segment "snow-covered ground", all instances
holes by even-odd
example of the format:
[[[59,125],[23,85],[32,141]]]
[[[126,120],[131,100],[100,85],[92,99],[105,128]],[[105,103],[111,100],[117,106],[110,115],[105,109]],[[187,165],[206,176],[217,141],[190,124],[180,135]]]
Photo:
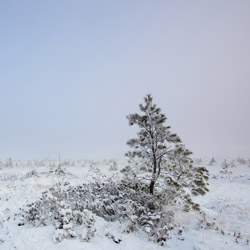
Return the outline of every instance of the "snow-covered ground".
[[[12,166],[6,166],[2,163],[0,169],[0,250],[18,249],[22,250],[45,249],[49,250],[56,249],[70,250],[75,249],[101,250],[112,249],[128,250],[181,249],[187,250],[212,249],[250,249],[250,219],[250,167],[246,164],[242,165],[238,163],[229,165],[228,173],[224,173],[221,167],[222,160],[218,160],[212,166],[208,165],[209,160],[201,159],[199,164],[207,167],[210,173],[210,191],[206,196],[194,198],[201,206],[201,212],[185,212],[179,207],[170,207],[165,209],[174,211],[175,228],[170,233],[170,237],[165,246],[149,241],[147,235],[140,231],[128,234],[124,233],[121,225],[118,221],[108,222],[101,217],[95,216],[95,235],[89,242],[85,242],[78,238],[67,239],[55,244],[52,239],[55,229],[53,225],[35,227],[27,223],[20,225],[19,216],[21,209],[26,207],[30,203],[39,199],[42,193],[57,183],[67,182],[74,186],[103,179],[107,177],[120,178],[120,169],[125,166],[127,162],[113,161],[94,162],[90,161],[70,161],[61,163],[62,167],[67,173],[61,175],[54,172],[59,163],[52,161],[30,162],[13,162]],[[116,244],[110,234],[122,240]]]

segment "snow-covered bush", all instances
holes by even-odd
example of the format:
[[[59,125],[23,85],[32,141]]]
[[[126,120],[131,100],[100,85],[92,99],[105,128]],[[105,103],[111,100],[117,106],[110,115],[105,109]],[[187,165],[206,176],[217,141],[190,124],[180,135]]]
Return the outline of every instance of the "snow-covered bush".
[[[118,165],[116,160],[111,160],[109,163],[110,167],[109,170],[112,171],[118,171]]]
[[[211,166],[215,164],[216,162],[217,161],[213,158],[212,158],[209,163],[208,165]]]
[[[38,172],[36,170],[32,170],[30,171],[26,174],[26,178],[37,177],[38,177]]]
[[[19,180],[19,181],[23,181],[24,179],[23,177],[17,174],[3,174],[1,175],[0,176],[0,181],[9,181],[13,182]]]
[[[11,157],[6,161],[6,167],[13,167],[13,161]]]
[[[91,164],[90,163],[89,170],[89,171],[94,173],[98,175],[99,174],[101,173],[100,168],[97,167],[95,163]]]
[[[56,230],[53,237],[53,241],[56,243],[61,241],[65,238],[73,238],[77,236],[77,234],[74,229],[77,224],[79,225],[84,224],[85,226],[83,229],[81,236],[80,234],[81,239],[85,241],[89,241],[94,235],[95,231],[94,222],[95,222],[94,218],[92,214],[89,210],[78,211],[74,211],[74,213],[71,209],[67,209],[61,208],[59,211],[58,223],[57,221],[56,226]]]
[[[243,158],[239,157],[238,156],[237,161],[240,165],[246,165],[247,163],[247,161]]]
[[[67,173],[66,169],[65,169],[59,164],[57,167],[55,164],[51,164],[53,165],[50,165],[50,169],[49,172],[50,174],[54,174],[58,176],[65,176]]]
[[[88,210],[84,209],[86,210],[83,211],[84,213],[85,222],[84,220],[85,227],[81,235],[82,240],[87,241],[87,242],[93,237],[96,230],[94,224],[95,222],[93,214]]]
[[[91,211],[84,209],[84,204],[79,204],[83,202],[79,200],[81,199],[75,201],[75,203],[71,204],[72,199],[70,197],[67,193],[68,189],[66,188],[68,184],[63,185],[58,185],[52,188],[48,191],[43,192],[41,198],[36,202],[29,204],[25,210],[24,208],[20,223],[24,224],[28,221],[30,223],[35,226],[47,225],[52,224],[55,226],[56,230],[52,240],[55,242],[59,242],[66,238],[72,238],[78,236],[74,230],[75,226],[85,225],[81,236],[83,240],[89,241],[93,235],[95,231],[94,226],[94,219]]]
[[[104,183],[98,183],[84,184],[79,186],[73,187],[67,183],[63,185],[58,185],[43,193],[41,198],[38,201],[28,205],[27,209],[23,209],[22,216],[22,225],[28,222],[36,226],[53,224],[56,230],[53,239],[55,243],[67,238],[79,237],[85,241],[89,241],[93,236],[95,231],[94,222],[94,216],[99,216],[103,218],[107,221],[118,221],[124,225],[124,232],[128,233],[139,230],[144,231],[149,237],[149,239],[162,244],[168,239],[168,231],[173,229],[173,212],[165,212],[162,208],[162,201],[157,197],[141,191],[137,191],[109,179]],[[81,234],[75,233],[80,231],[75,229],[75,227],[84,226]]]
[[[227,177],[229,180],[231,173],[232,175],[232,171],[229,170],[230,165],[226,159],[225,158],[221,164],[221,166],[222,170],[219,172],[226,175],[226,179]]]
[[[231,168],[235,168],[236,166],[235,160],[231,160],[229,164]]]

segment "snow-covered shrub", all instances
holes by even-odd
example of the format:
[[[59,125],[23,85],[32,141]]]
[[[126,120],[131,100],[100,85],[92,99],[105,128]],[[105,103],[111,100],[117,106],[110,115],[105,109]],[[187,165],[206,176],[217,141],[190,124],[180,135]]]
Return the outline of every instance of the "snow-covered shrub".
[[[222,169],[228,169],[229,168],[229,164],[227,160],[225,159],[224,159],[221,164]]]
[[[109,232],[105,234],[106,237],[112,240],[117,244],[118,244],[122,241],[121,237],[120,237],[117,235],[113,235],[113,234]]]
[[[215,164],[216,162],[217,161],[213,158],[212,158],[209,163],[208,165],[211,166]]]
[[[84,220],[85,227],[81,235],[81,237],[83,240],[88,242],[92,237],[93,237],[96,230],[94,224],[95,222],[93,214],[88,210],[85,209],[83,212],[84,214],[85,222]]]
[[[148,235],[149,239],[150,239],[161,244],[162,245],[164,245],[169,237],[169,231],[173,229],[174,228],[173,223],[173,212],[170,212],[164,213],[160,211],[156,212],[148,211],[144,213],[138,217],[138,216],[134,215],[129,217],[130,220],[128,225],[126,229],[124,230],[127,232],[138,230],[138,228],[142,228],[143,231]]]
[[[231,168],[235,168],[236,166],[235,160],[231,160],[229,164]]]
[[[9,160],[6,161],[6,167],[13,167],[13,162],[11,157],[7,159]]]
[[[81,237],[84,240],[89,241],[94,234],[95,230],[94,225],[94,218],[91,211],[84,209],[84,205],[80,204],[80,199],[71,205],[71,200],[66,192],[68,191],[64,189],[68,184],[64,185],[66,186],[58,185],[43,193],[41,198],[36,202],[32,203],[27,206],[27,209],[23,210],[24,215],[21,222],[24,224],[27,221],[33,225],[36,226],[53,224],[56,229],[53,239],[54,242],[59,242],[66,238],[72,238],[77,236],[77,235],[74,229],[77,226],[81,225],[85,225]]]
[[[26,178],[37,177],[38,176],[38,172],[36,170],[32,170],[30,171],[26,174]]]
[[[58,176],[65,176],[67,173],[66,169],[63,168],[60,164],[57,166],[53,164],[49,166],[51,167],[50,168],[49,172],[50,174],[54,174]]]
[[[116,160],[111,160],[109,163],[110,167],[109,170],[112,171],[118,171],[118,165]]]
[[[67,209],[61,208],[58,213],[58,221],[56,224],[56,228],[57,228],[53,236],[53,240],[56,244],[56,242],[60,242],[65,238],[71,238],[76,237],[76,232],[74,231],[74,227],[71,221],[72,221],[73,217],[73,214],[71,209]]]
[[[64,170],[60,164],[59,164],[58,169],[57,167],[54,172],[56,175],[63,176],[67,174],[65,173],[67,173],[65,169]]]
[[[95,173],[96,174],[100,174],[100,170],[96,165],[95,163],[91,164],[90,163],[89,170],[89,171]]]
[[[233,173],[229,170],[230,165],[226,159],[224,159],[221,165],[222,170],[219,172],[226,175],[226,179],[227,177],[229,179],[231,174]]]
[[[102,217],[106,220],[111,221],[119,220],[127,225],[124,231],[128,233],[139,230],[142,230],[148,234],[150,239],[157,242],[164,242],[168,237],[167,231],[173,228],[172,227],[173,213],[167,212],[168,213],[163,212],[161,200],[157,197],[151,195],[142,191],[135,191],[135,190],[125,186],[111,181],[111,182],[104,184],[100,186],[96,185],[92,186],[92,190],[96,197],[95,205],[91,210],[97,215]],[[163,231],[165,236],[163,236]]]
[[[43,193],[41,198],[38,201],[28,205],[27,209],[23,210],[23,223],[29,222],[35,226],[54,224],[56,231],[53,237],[54,242],[58,242],[66,238],[72,238],[78,236],[85,241],[89,241],[94,234],[95,230],[94,224],[95,220],[93,215],[102,217],[107,221],[120,221],[125,227],[124,232],[129,233],[134,231],[141,230],[148,234],[150,240],[163,244],[168,238],[168,231],[173,229],[173,212],[165,212],[162,208],[162,201],[157,197],[141,191],[136,191],[119,183],[114,182],[109,179],[104,183],[98,183],[84,184],[79,186],[73,187],[66,183],[65,185],[58,185]],[[75,228],[81,225],[84,225],[81,235],[77,234]]]
[[[18,180],[23,181],[24,179],[23,177],[17,174],[4,174],[0,175],[0,181],[11,181],[13,182]]]
[[[237,161],[240,165],[246,165],[247,163],[247,161],[243,158],[239,157],[238,156]]]
[[[74,211],[74,212],[70,209],[66,209],[62,208],[59,212],[59,216],[58,221],[56,225],[56,230],[53,237],[53,241],[56,243],[61,241],[65,238],[73,238],[77,236],[77,234],[74,228],[76,227],[73,225],[79,225],[84,224],[85,226],[80,236],[82,240],[87,241],[88,241],[93,237],[96,230],[95,231],[94,222],[95,222],[94,218],[92,214],[89,210],[78,211]]]

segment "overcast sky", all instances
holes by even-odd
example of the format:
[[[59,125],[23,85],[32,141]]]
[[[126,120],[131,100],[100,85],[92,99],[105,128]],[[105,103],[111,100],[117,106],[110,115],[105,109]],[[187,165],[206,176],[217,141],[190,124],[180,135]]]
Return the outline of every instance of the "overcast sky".
[[[178,135],[195,156],[208,157],[250,157],[250,0],[178,1],[157,0],[105,1],[62,0],[24,1],[1,0],[0,6],[0,159],[5,160],[8,156],[17,159],[32,159],[57,158],[60,152],[62,158],[78,158],[95,159],[122,158],[128,149],[125,141],[135,136],[137,129],[129,126],[125,115],[139,111],[138,105],[147,93],[152,93],[155,103],[159,105],[168,118],[167,122]]]

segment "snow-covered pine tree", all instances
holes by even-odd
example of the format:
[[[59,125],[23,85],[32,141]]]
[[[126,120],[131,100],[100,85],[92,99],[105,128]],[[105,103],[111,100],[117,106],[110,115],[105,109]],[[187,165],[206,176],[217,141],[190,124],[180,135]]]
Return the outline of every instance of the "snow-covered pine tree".
[[[155,184],[160,177],[163,182],[164,180],[164,185],[175,185],[177,190],[181,190],[183,194],[185,188],[190,190],[193,195],[204,195],[208,190],[207,188],[208,172],[205,167],[194,167],[192,159],[190,158],[191,152],[185,148],[178,136],[170,131],[170,126],[165,126],[166,116],[162,113],[160,108],[153,104],[153,99],[151,95],[147,95],[144,99],[144,104],[139,105],[142,115],[136,113],[128,115],[129,125],[138,125],[140,129],[135,139],[130,139],[127,143],[133,150],[128,152],[126,155],[129,159],[129,163],[137,169],[133,172],[136,174],[140,174],[140,169],[149,174],[145,180],[149,179],[149,192],[153,195]]]

